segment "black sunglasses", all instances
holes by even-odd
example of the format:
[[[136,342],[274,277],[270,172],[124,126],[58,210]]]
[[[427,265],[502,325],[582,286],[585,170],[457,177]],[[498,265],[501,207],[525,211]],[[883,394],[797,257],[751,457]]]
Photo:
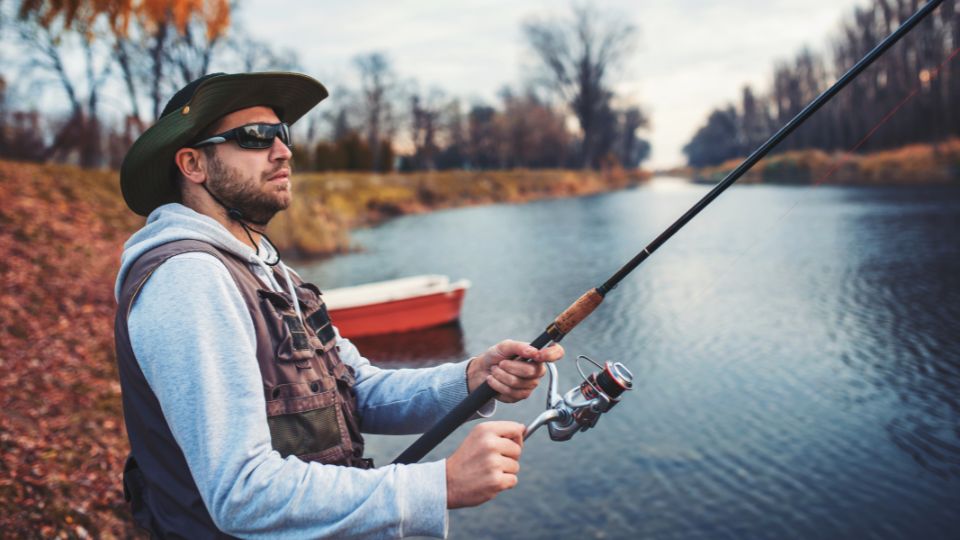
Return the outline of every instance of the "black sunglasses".
[[[239,146],[246,149],[266,149],[272,147],[274,139],[278,137],[288,148],[293,148],[289,126],[285,123],[272,124],[268,123],[252,123],[228,130],[192,144],[190,148],[198,148],[204,146],[223,143],[232,140],[236,140]]]

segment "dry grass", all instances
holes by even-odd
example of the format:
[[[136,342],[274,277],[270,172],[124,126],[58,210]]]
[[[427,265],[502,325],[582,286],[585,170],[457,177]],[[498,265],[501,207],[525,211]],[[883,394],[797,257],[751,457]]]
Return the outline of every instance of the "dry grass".
[[[301,256],[313,256],[344,251],[350,248],[347,232],[350,228],[374,224],[391,217],[443,208],[495,203],[516,203],[545,198],[584,195],[628,187],[648,178],[649,174],[641,171],[625,171],[617,169],[603,172],[554,170],[471,171],[452,171],[380,175],[338,172],[297,174],[294,181],[295,200],[291,209],[278,217],[269,230],[271,237],[285,252]]]
[[[939,143],[909,145],[896,149],[865,154],[847,155],[839,153],[829,154],[819,150],[792,151],[767,157],[754,166],[739,182],[748,183],[810,184],[817,183],[853,185],[906,184],[928,184],[960,182],[960,139],[952,139]],[[697,181],[715,183],[741,163],[742,159],[733,159],[715,167],[702,168],[693,175]]]

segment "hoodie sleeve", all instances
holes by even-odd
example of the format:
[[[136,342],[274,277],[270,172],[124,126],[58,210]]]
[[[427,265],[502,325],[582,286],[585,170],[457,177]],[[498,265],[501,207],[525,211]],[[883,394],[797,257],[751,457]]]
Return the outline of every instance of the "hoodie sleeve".
[[[445,537],[447,529],[445,461],[389,466],[368,470],[304,462],[292,456],[285,459],[272,449],[258,364],[256,360],[254,330],[247,308],[227,269],[213,257],[199,252],[178,255],[160,266],[143,287],[131,311],[128,324],[136,359],[162,407],[164,416],[185,457],[196,485],[216,525],[228,534],[249,538],[391,538],[409,536]]]
[[[355,386],[363,431],[369,433],[398,435],[423,433],[467,396],[466,370],[469,360],[457,363],[448,363],[429,368],[405,369],[381,369],[372,365],[349,340],[341,337],[337,332],[337,347],[341,360],[354,369],[357,382]],[[495,401],[491,400],[470,419],[490,417],[495,411]]]

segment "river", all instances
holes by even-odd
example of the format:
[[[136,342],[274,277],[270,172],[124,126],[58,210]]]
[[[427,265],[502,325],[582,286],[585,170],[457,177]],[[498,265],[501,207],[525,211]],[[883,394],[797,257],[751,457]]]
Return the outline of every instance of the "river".
[[[628,277],[593,315],[562,342],[568,355],[559,365],[562,391],[578,382],[573,360],[578,354],[625,363],[637,377],[635,389],[594,428],[564,443],[550,441],[544,429],[525,444],[519,485],[481,507],[451,511],[450,538],[930,538],[960,536],[960,187],[792,187],[754,185],[733,187]],[[636,189],[588,197],[458,209],[400,218],[353,235],[364,251],[298,268],[307,278],[326,288],[425,273],[439,273],[472,280],[459,325],[420,333],[357,341],[361,351],[381,366],[421,366],[470,357],[503,338],[531,340],[571,301],[608,277],[707,191],[706,187],[660,177]],[[531,399],[517,405],[499,405],[497,417],[528,423],[543,409],[545,393],[540,388]],[[390,462],[414,437],[369,437],[368,454],[382,464]],[[470,426],[459,429],[426,459],[449,456]]]

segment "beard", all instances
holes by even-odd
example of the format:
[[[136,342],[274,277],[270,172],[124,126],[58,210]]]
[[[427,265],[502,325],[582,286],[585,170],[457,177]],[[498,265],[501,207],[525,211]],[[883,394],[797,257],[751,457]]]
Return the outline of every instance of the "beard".
[[[284,164],[266,173],[259,179],[247,178],[240,170],[225,163],[218,156],[214,155],[208,159],[208,189],[220,199],[224,207],[240,210],[244,219],[263,226],[272,219],[276,213],[289,207],[291,200],[290,183],[274,186],[267,183],[268,178],[282,169]]]

